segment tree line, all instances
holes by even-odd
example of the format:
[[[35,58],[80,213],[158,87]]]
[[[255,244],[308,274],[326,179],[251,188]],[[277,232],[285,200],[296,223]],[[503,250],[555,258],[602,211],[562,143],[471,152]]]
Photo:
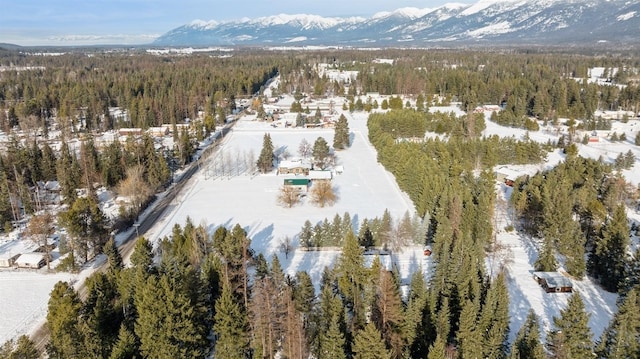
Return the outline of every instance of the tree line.
[[[573,54],[520,52],[516,50],[498,53],[494,51],[420,51],[382,50],[369,52],[345,51],[331,58],[323,53],[309,55],[309,64],[290,72],[284,72],[280,88],[282,92],[300,91],[318,96],[328,94],[341,95],[347,93],[352,99],[350,105],[363,107],[365,102],[362,97],[371,92],[389,95],[422,96],[415,106],[426,107],[453,101],[460,102],[463,110],[470,111],[479,105],[490,104],[502,105],[504,109],[502,115],[504,121],[523,121],[528,115],[539,120],[553,122],[559,118],[592,119],[596,109],[609,110],[628,110],[637,113],[640,108],[640,89],[638,85],[636,71],[639,63],[631,57],[618,56],[606,57],[585,56]],[[331,68],[341,71],[358,71],[358,76],[341,83],[317,76],[317,63],[329,63]],[[591,67],[605,67],[608,85],[589,83],[585,80]],[[372,60],[386,57],[396,60],[391,64],[378,64]]]
[[[55,118],[59,129],[66,133],[68,138],[75,132],[105,131],[113,128],[130,127],[146,128],[166,124],[181,123],[184,118],[196,119],[200,110],[223,122],[226,115],[235,108],[234,97],[254,95],[267,80],[277,73],[279,57],[267,54],[244,54],[238,57],[224,58],[210,56],[164,57],[141,53],[129,54],[97,52],[90,54],[72,52],[59,56],[28,56],[15,52],[7,52],[0,59],[3,64],[41,66],[45,68],[26,71],[4,71],[0,77],[0,129],[8,133],[13,126],[46,130],[46,126]],[[109,116],[109,107],[119,107],[128,111],[128,119],[119,119]]]
[[[47,326],[51,336],[46,352],[50,358],[88,357],[101,358],[189,358],[213,355],[217,358],[307,358],[311,355],[323,359],[348,358],[520,358],[577,357],[622,358],[636,357],[639,349],[637,337],[638,310],[638,288],[631,289],[620,303],[618,312],[600,338],[595,342],[588,325],[589,315],[579,294],[572,294],[567,306],[553,321],[553,327],[543,342],[540,337],[539,319],[532,310],[511,347],[507,341],[509,330],[509,300],[504,271],[491,278],[479,275],[482,265],[468,273],[475,254],[463,255],[462,244],[455,244],[451,253],[435,252],[435,274],[427,283],[421,268],[411,276],[405,295],[401,295],[401,280],[396,268],[384,267],[377,256],[370,265],[365,265],[364,249],[353,231],[349,229],[342,240],[342,252],[332,268],[325,268],[317,290],[307,272],[300,271],[293,275],[285,274],[276,255],[268,263],[264,256],[251,251],[251,240],[239,223],[231,228],[219,227],[210,235],[205,224],[196,226],[189,219],[184,226],[175,225],[170,235],[162,239],[156,249],[144,236],[137,239],[130,266],[125,267],[114,241],[107,242],[104,249],[110,267],[105,271],[88,277],[86,298],[82,299],[69,283],[59,282],[54,288],[48,303]],[[16,342],[6,342],[0,350],[1,358],[38,358],[40,354],[28,338],[22,337]],[[453,264],[461,266],[452,271]]]

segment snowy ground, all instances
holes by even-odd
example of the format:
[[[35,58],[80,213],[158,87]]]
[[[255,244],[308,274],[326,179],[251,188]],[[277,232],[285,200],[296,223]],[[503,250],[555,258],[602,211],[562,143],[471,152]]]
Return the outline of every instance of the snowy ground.
[[[316,207],[306,199],[292,208],[285,208],[277,203],[277,196],[285,178],[291,177],[272,173],[251,175],[245,163],[251,152],[256,159],[261,150],[264,133],[270,133],[276,153],[287,151],[293,157],[298,156],[298,147],[303,138],[312,145],[318,137],[323,137],[330,145],[333,140],[333,129],[305,129],[273,128],[268,123],[255,121],[253,117],[246,117],[238,122],[231,133],[225,137],[223,144],[215,158],[226,158],[226,175],[222,176],[219,162],[211,161],[193,179],[188,191],[180,196],[173,204],[173,210],[158,222],[150,232],[152,240],[170,235],[174,223],[183,224],[188,216],[196,225],[203,223],[208,226],[211,234],[220,225],[230,227],[238,223],[244,227],[252,241],[252,249],[270,258],[277,253],[286,272],[293,275],[298,271],[307,271],[317,283],[325,266],[331,266],[339,254],[335,251],[312,252],[296,251],[286,259],[279,247],[283,239],[288,236],[294,240],[294,247],[298,245],[296,236],[307,219],[315,224],[327,218],[330,222],[336,214],[342,215],[348,211],[355,225],[365,218],[381,217],[386,208],[395,220],[400,219],[406,211],[413,212],[413,205],[406,195],[400,191],[392,175],[377,163],[375,151],[368,142],[366,122],[367,114],[347,114],[351,132],[351,148],[337,152],[337,164],[344,167],[344,173],[335,175],[332,183],[338,194],[339,199],[335,205],[323,208]],[[422,265],[423,257],[422,248],[413,248],[393,256],[405,279]]]

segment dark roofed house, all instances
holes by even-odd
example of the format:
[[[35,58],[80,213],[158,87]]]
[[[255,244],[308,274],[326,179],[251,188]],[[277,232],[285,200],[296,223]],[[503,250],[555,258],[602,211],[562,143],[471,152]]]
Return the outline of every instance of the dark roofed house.
[[[547,293],[554,293],[558,292],[565,293],[569,293],[573,291],[572,283],[570,279],[557,272],[534,272],[533,275],[534,279],[544,288]]]

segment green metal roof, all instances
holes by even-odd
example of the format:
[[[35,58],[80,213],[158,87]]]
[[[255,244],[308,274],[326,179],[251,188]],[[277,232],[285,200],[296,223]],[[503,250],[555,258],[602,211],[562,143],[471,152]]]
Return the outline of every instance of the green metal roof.
[[[289,179],[284,179],[284,185],[296,185],[294,186],[308,185],[309,183],[309,179],[303,178],[297,179],[299,178],[291,178]]]

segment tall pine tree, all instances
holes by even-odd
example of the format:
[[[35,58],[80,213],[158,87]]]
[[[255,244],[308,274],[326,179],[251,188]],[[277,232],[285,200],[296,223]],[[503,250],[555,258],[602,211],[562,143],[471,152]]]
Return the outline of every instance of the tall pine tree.
[[[609,358],[613,359],[634,358],[640,358],[640,296],[638,296],[640,288],[635,288],[628,293],[623,302],[620,303],[618,311],[600,338],[596,351],[598,358]]]
[[[511,359],[545,359],[546,357],[542,343],[540,339],[540,330],[537,316],[533,310],[530,310],[525,322],[519,331],[513,345],[510,356]]]
[[[593,356],[593,350],[592,333],[588,325],[589,315],[585,310],[584,304],[579,294],[575,292],[568,300],[567,307],[560,312],[560,317],[553,317],[555,329],[548,334],[547,339],[547,346],[552,355],[557,357],[576,358],[588,358]]]
[[[602,235],[597,238],[592,252],[589,258],[589,272],[596,278],[605,289],[611,292],[616,292],[625,277],[625,267],[628,261],[629,231],[628,221],[624,205],[618,205],[615,210],[612,217],[606,223],[602,231]]]
[[[333,146],[336,150],[348,148],[350,143],[348,122],[344,114],[341,114],[338,121],[335,125],[335,129],[333,142]]]
[[[257,166],[261,173],[266,173],[272,170],[273,166],[274,150],[274,146],[272,142],[270,134],[265,133],[263,137],[263,144],[262,149],[257,161]]]
[[[215,358],[220,359],[234,359],[243,358],[248,354],[249,342],[247,318],[247,314],[243,306],[235,301],[228,285],[224,286],[220,297],[215,304],[215,317],[214,332],[216,337],[214,353]]]

